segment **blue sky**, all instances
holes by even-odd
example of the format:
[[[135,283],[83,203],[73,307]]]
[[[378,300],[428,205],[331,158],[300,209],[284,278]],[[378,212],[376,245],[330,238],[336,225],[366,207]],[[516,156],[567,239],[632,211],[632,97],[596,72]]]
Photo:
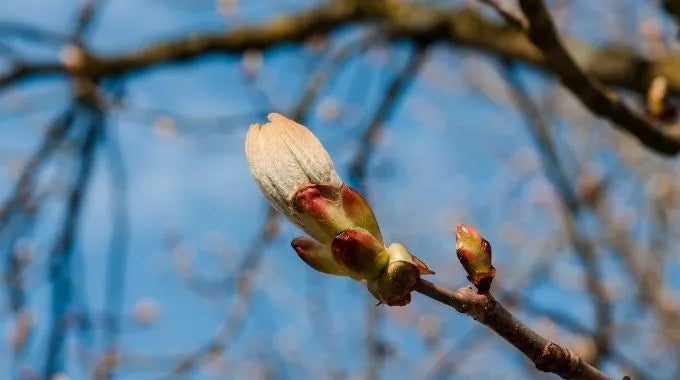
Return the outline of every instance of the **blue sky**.
[[[205,345],[234,305],[234,298],[227,290],[211,298],[196,294],[182,278],[177,264],[187,259],[195,273],[214,280],[231,272],[252,241],[267,213],[264,200],[250,177],[241,149],[248,123],[264,121],[261,112],[291,110],[310,72],[324,61],[324,55],[290,45],[266,51],[255,84],[244,80],[241,57],[219,55],[136,73],[122,80],[127,108],[107,115],[107,132],[118,144],[125,168],[130,231],[124,292],[122,351],[133,356],[178,356]],[[453,227],[460,221],[478,226],[493,245],[499,286],[510,291],[542,255],[540,238],[560,232],[550,186],[542,174],[522,118],[494,78],[494,63],[481,56],[442,45],[431,46],[427,63],[390,120],[368,165],[367,193],[387,241],[401,241],[438,273],[435,280],[453,288],[467,284],[454,255]],[[301,233],[284,221],[279,235],[267,246],[255,276],[256,286],[241,330],[231,343],[222,363],[232,378],[255,377],[262,360],[274,365],[275,378],[317,378],[329,367],[357,377],[364,369],[363,327],[371,299],[359,283],[314,272],[296,257],[288,242]],[[468,354],[456,378],[473,378],[467,368],[477,368],[483,377],[516,377],[524,375],[525,360],[473,321],[416,295],[410,307],[381,310],[380,335],[395,351],[384,367],[383,378],[407,379],[419,376],[435,354],[422,338],[422,328],[431,318],[438,322],[442,347],[452,347],[455,355],[465,350],[455,346],[471,335],[481,341],[480,347]],[[263,21],[277,13],[295,11],[314,4],[310,1],[270,1],[271,6],[242,2],[243,13],[226,20],[217,13],[213,1],[108,0],[86,41],[99,54],[113,54],[191,32],[224,30],[241,23]],[[347,179],[347,167],[357,147],[359,137],[393,72],[404,63],[411,46],[400,43],[349,61],[318,98],[307,122],[330,152],[342,177]],[[47,122],[67,104],[69,87],[61,77],[29,81],[0,93],[0,196],[7,197],[18,165],[33,151]],[[112,225],[111,141],[98,149],[92,182],[86,198],[73,269],[77,286],[75,311],[101,312],[105,301],[105,281]],[[579,263],[565,247],[550,257],[552,278],[518,290],[541,305],[592,326],[593,310],[578,282]],[[35,261],[29,270],[30,310],[37,326],[24,364],[39,370],[44,360],[49,298],[44,259],[60,207],[48,207],[29,240],[36,246]],[[69,31],[79,1],[4,0],[0,7],[0,20],[24,22],[52,30]],[[72,379],[88,378],[82,366],[101,352],[100,330],[70,335],[66,371]],[[596,45],[609,40],[592,22],[568,23],[568,30]],[[143,366],[122,366],[120,379],[154,378],[172,368],[163,364],[148,372]],[[158,306],[158,318],[150,326],[138,326],[130,316],[145,302]],[[59,47],[12,42],[31,58],[48,59],[58,54]],[[521,68],[521,74],[538,98],[548,93],[545,77]],[[602,266],[615,284],[623,281],[619,261],[604,253]],[[13,325],[3,292],[0,296],[0,331],[8,339]],[[0,378],[13,372],[8,344],[0,344]],[[168,135],[159,132],[158,117],[177,117],[177,131]],[[605,171],[614,165],[606,152],[593,157],[592,165]],[[189,378],[222,378],[220,372],[206,365]],[[331,47],[356,35],[357,29],[338,31],[331,39]],[[323,117],[323,106],[340,105],[340,119],[330,121]],[[629,11],[649,12],[643,1],[627,1]],[[168,247],[167,234],[181,235],[181,247]],[[508,229],[521,231],[518,246],[508,241]],[[626,318],[645,318],[635,309],[620,312]],[[621,349],[634,355],[641,347],[622,343]],[[583,116],[589,126],[608,128],[605,124]],[[591,2],[578,1],[575,10],[594,8]],[[545,327],[545,322],[519,312],[529,322]],[[142,118],[134,110],[153,110]],[[488,93],[500,96],[491,102]],[[467,80],[473,75],[483,83]]]

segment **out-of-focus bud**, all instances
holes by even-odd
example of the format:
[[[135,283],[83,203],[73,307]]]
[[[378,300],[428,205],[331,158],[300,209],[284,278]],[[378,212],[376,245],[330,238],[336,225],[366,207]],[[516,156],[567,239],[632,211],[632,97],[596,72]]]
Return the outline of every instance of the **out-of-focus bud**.
[[[578,186],[580,195],[583,200],[590,205],[595,205],[599,201],[600,201],[605,192],[607,186],[606,182],[596,177],[591,173],[587,171],[581,173],[578,179]]]
[[[495,274],[495,269],[492,264],[492,253],[491,246],[474,227],[459,223],[456,227],[456,249],[457,255],[468,276],[468,280],[475,285],[480,293],[487,293]]]
[[[647,91],[646,104],[646,109],[647,115],[654,119],[668,123],[675,122],[677,115],[677,109],[676,105],[672,104],[667,95],[668,89],[668,81],[665,77],[659,76],[652,81]]]
[[[77,72],[82,71],[85,67],[87,63],[87,57],[85,53],[81,47],[75,44],[65,44],[59,53],[59,57],[62,64],[66,69],[72,72]]]
[[[158,319],[159,313],[159,308],[158,303],[154,300],[149,298],[145,298],[140,300],[134,305],[133,314],[134,321],[142,325],[149,325],[153,323]]]
[[[263,63],[263,59],[262,52],[257,49],[248,49],[243,53],[242,64],[243,73],[247,79],[254,79],[257,74]]]

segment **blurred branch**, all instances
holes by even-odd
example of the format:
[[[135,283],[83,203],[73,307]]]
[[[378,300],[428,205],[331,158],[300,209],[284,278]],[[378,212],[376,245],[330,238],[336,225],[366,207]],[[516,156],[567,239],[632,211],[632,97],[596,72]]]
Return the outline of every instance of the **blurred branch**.
[[[401,71],[394,77],[387,87],[385,92],[366,129],[359,139],[360,145],[349,166],[351,180],[356,184],[362,184],[364,179],[367,163],[373,148],[386,121],[395,110],[401,98],[417,74],[420,68],[425,61],[427,56],[427,44],[418,44]],[[358,186],[360,192],[365,193],[361,186]]]
[[[241,263],[234,272],[236,288],[236,300],[224,322],[210,342],[195,352],[182,359],[174,366],[172,371],[174,375],[186,373],[196,366],[205,355],[218,351],[222,351],[230,341],[245,315],[252,288],[252,274],[259,264],[260,258],[263,253],[267,243],[275,237],[277,212],[272,208],[268,206],[268,215],[262,227],[261,233],[254,244],[246,253]],[[310,77],[297,104],[290,113],[294,119],[302,122],[309,108],[329,77],[348,56],[363,49],[367,43],[371,43],[370,37],[357,41],[353,41],[335,50],[331,55],[327,64],[319,67]],[[232,281],[231,275],[228,281]]]
[[[68,322],[67,318],[73,292],[72,275],[70,268],[83,201],[89,183],[94,160],[94,153],[97,141],[103,127],[102,114],[84,100],[79,100],[79,107],[88,118],[84,126],[84,135],[81,143],[76,161],[78,167],[66,200],[66,212],[56,239],[50,253],[49,277],[51,284],[51,301],[52,323],[49,334],[48,349],[46,356],[45,377],[50,378],[63,369],[62,359],[64,342],[68,328]]]
[[[0,209],[0,237],[6,241],[6,261],[3,273],[7,287],[8,297],[16,326],[12,340],[13,359],[17,360],[22,354],[28,342],[33,330],[33,323],[29,314],[26,310],[27,294],[24,284],[24,275],[26,263],[21,256],[24,252],[19,252],[16,244],[32,223],[37,212],[38,202],[35,194],[36,178],[41,167],[54,152],[67,134],[71,127],[75,112],[75,107],[71,105],[62,114],[57,117],[47,129],[42,142],[24,166],[18,180],[9,196]]]
[[[109,355],[116,355],[118,350],[118,340],[121,328],[121,316],[123,311],[126,280],[126,270],[130,229],[129,224],[127,174],[123,157],[114,128],[109,128],[104,136],[107,143],[110,180],[112,190],[111,209],[112,226],[109,244],[107,261],[105,306],[107,319],[106,328],[104,332],[104,341]],[[114,369],[113,364],[109,369],[111,373]]]
[[[230,342],[240,326],[247,311],[252,293],[254,274],[260,264],[260,257],[264,254],[266,246],[273,240],[276,235],[277,212],[269,206],[267,216],[254,242],[246,252],[241,262],[235,270],[236,297],[233,304],[224,320],[211,340],[199,349],[181,359],[173,367],[171,376],[185,374],[197,366],[206,355],[223,351]]]
[[[427,55],[427,44],[419,43],[411,54],[403,68],[393,77],[386,90],[366,129],[359,140],[360,145],[349,166],[351,182],[366,196],[365,175],[368,160],[386,120],[388,119],[397,107],[399,101],[406,91],[426,59]],[[378,379],[380,366],[384,357],[385,348],[383,343],[378,340],[376,326],[380,319],[380,311],[374,304],[375,300],[371,298],[367,314],[365,332],[366,332],[365,341],[367,352],[366,365],[366,379],[373,380]]]
[[[536,368],[542,371],[554,373],[565,379],[594,379],[601,380],[610,378],[596,368],[586,363],[572,351],[562,347],[538,334],[517,319],[489,294],[478,294],[468,286],[454,291],[441,287],[423,279],[419,279],[415,286],[414,290],[441,303],[445,304],[487,326],[519,350],[535,364]]]
[[[296,105],[290,113],[291,120],[303,120],[307,119],[307,113],[320,92],[327,84],[333,76],[340,68],[342,63],[346,62],[348,58],[364,51],[371,45],[382,39],[378,32],[370,32],[358,39],[339,47],[330,53],[327,63],[320,65],[312,74],[309,78]]]
[[[503,58],[521,61],[548,72],[553,70],[543,55],[527,38],[525,34],[511,26],[499,25],[484,18],[477,12],[467,9],[453,11],[433,6],[414,4],[399,0],[385,1],[334,0],[298,14],[277,17],[260,25],[237,27],[223,33],[208,33],[176,38],[163,42],[158,42],[131,52],[107,56],[87,56],[85,64],[80,69],[82,74],[98,77],[123,75],[165,64],[199,58],[208,54],[241,53],[249,49],[267,49],[281,44],[301,42],[312,36],[325,33],[356,22],[368,22],[383,25],[388,31],[388,36],[394,39],[416,39],[445,40],[459,46],[474,49]],[[633,90],[641,94],[645,93],[650,82],[656,75],[668,78],[670,93],[680,94],[680,58],[670,55],[649,59],[639,56],[632,50],[594,48],[582,42],[569,39],[568,44],[574,56],[583,58],[578,62],[589,75],[603,83]],[[0,77],[0,87],[31,76],[58,73],[67,73],[67,68],[59,62],[18,68]]]
[[[36,42],[58,44],[68,41],[68,36],[60,32],[42,29],[37,27],[17,22],[5,21],[0,21],[0,35],[2,38],[15,37],[21,38],[29,41]]]
[[[562,44],[552,20],[542,0],[520,0],[521,7],[529,22],[528,35],[533,43],[543,52],[547,65],[560,79],[563,84],[593,113],[614,123],[634,136],[647,147],[660,153],[672,155],[680,152],[680,135],[662,129],[627,106],[621,97],[607,90],[597,79],[582,70]]]
[[[671,14],[675,19],[676,21],[677,27],[680,27],[680,0],[662,0],[662,3],[667,12]],[[678,30],[678,34],[680,37],[680,30]]]
[[[62,64],[57,62],[51,63],[30,63],[18,62],[13,65],[12,68],[7,71],[0,74],[0,90],[4,87],[15,83],[19,80],[31,77],[41,76],[51,74],[64,74],[66,70]]]
[[[73,33],[74,38],[76,43],[81,44],[82,37],[85,36],[95,19],[105,0],[84,0],[80,10],[76,18],[76,24]]]
[[[638,259],[641,254],[644,261],[652,260],[663,252],[649,250],[640,246],[633,238],[630,231],[623,230],[616,224],[612,213],[604,202],[598,202],[595,206],[594,211],[606,227],[604,234],[609,245],[622,258],[627,270],[638,283],[639,300],[644,304],[653,307],[659,315],[663,328],[662,334],[666,340],[672,343],[680,353],[680,329],[677,323],[680,318],[680,312],[675,304],[664,295],[669,293],[663,281],[663,275],[658,266],[651,265],[646,268]]]
[[[544,166],[544,171],[554,186],[564,207],[563,222],[572,245],[585,270],[586,286],[593,300],[596,312],[596,327],[595,342],[597,349],[595,357],[595,363],[608,354],[612,324],[611,305],[610,298],[601,280],[597,263],[597,249],[595,245],[579,227],[579,218],[584,209],[582,201],[577,195],[566,172],[561,163],[557,153],[557,148],[551,135],[549,125],[538,108],[534,105],[521,82],[516,76],[511,67],[506,66],[504,77],[510,86],[515,100],[520,110],[525,114],[529,131],[535,143]]]
[[[8,222],[11,215],[14,212],[20,207],[26,207],[25,201],[29,198],[31,189],[34,185],[33,182],[39,168],[45,161],[60,143],[69,130],[75,116],[75,107],[71,105],[47,128],[43,141],[35,152],[28,161],[22,170],[18,180],[9,197],[3,204],[0,210],[0,233],[4,233],[4,229],[8,227]]]
[[[500,2],[503,0],[479,0],[480,2],[485,4],[491,7],[510,25],[522,31],[526,31],[528,27],[528,22],[523,15],[518,12],[514,10],[509,8]]]

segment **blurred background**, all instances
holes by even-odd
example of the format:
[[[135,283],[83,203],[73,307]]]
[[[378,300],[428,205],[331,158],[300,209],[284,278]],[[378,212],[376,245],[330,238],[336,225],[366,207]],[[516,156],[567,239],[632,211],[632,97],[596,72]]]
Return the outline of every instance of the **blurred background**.
[[[375,15],[346,11],[355,0],[2,0],[0,12],[0,379],[152,379],[167,378],[224,379],[414,379],[549,378],[507,343],[471,319],[419,295],[406,307],[379,306],[360,283],[315,272],[296,256],[288,243],[301,232],[271,211],[250,176],[242,149],[248,124],[265,121],[267,112],[280,112],[312,128],[329,151],[342,178],[369,198],[387,242],[402,242],[437,273],[429,279],[452,288],[468,284],[455,255],[453,229],[458,222],[476,226],[492,244],[497,273],[493,294],[534,330],[570,348],[611,375],[656,379],[680,378],[680,272],[678,202],[680,164],[677,158],[663,156],[588,111],[545,65],[527,38],[482,1],[373,0]],[[646,112],[672,125],[674,96],[680,93],[680,46],[670,0],[553,0],[546,3],[571,53],[586,70],[643,113],[650,84],[660,71],[669,73],[663,115]],[[497,1],[518,12],[515,1]]]

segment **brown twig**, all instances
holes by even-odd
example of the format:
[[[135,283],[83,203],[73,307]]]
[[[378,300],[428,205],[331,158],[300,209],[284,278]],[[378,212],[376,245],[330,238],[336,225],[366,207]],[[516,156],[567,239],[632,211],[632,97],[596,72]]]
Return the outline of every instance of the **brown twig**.
[[[667,12],[671,14],[675,19],[679,26],[680,24],[680,0],[663,0],[662,3]],[[678,36],[680,36],[680,29],[678,32]]]
[[[416,283],[414,290],[441,303],[445,304],[487,326],[519,350],[535,364],[536,368],[542,371],[554,373],[563,378],[574,379],[589,379],[598,380],[609,379],[609,377],[594,367],[584,362],[579,356],[569,349],[562,347],[538,334],[516,318],[489,294],[479,294],[469,287],[461,288],[455,291],[444,288],[425,280],[421,279]]]
[[[611,121],[634,136],[642,143],[651,149],[660,153],[671,155],[677,154],[680,150],[680,136],[674,135],[660,128],[637,112],[628,107],[620,97],[607,90],[597,79],[583,71],[563,46],[554,24],[542,0],[520,0],[521,7],[529,22],[528,35],[531,40],[543,53],[547,65],[560,79],[565,86],[594,114]]]
[[[238,54],[250,49],[265,49],[283,44],[300,42],[312,36],[325,33],[356,22],[369,22],[382,25],[389,31],[388,36],[395,39],[427,39],[447,41],[457,46],[473,49],[502,58],[520,61],[546,71],[552,71],[540,50],[517,28],[498,24],[486,19],[478,13],[469,9],[451,11],[431,6],[414,4],[400,1],[391,1],[388,8],[383,1],[336,0],[296,14],[278,17],[268,23],[233,28],[224,33],[205,33],[153,43],[136,50],[115,55],[103,56],[95,55],[87,57],[83,75],[102,77],[124,75],[162,65],[177,62],[197,59],[210,54]],[[593,48],[582,42],[570,40],[569,45],[575,56],[588,58],[579,62],[588,74],[602,83],[632,90],[642,94],[646,92],[650,81],[657,75],[668,78],[670,94],[680,94],[680,58],[671,55],[648,59],[626,49]],[[68,70],[59,62],[21,65],[0,76],[0,87],[26,78],[49,74],[66,74]]]

